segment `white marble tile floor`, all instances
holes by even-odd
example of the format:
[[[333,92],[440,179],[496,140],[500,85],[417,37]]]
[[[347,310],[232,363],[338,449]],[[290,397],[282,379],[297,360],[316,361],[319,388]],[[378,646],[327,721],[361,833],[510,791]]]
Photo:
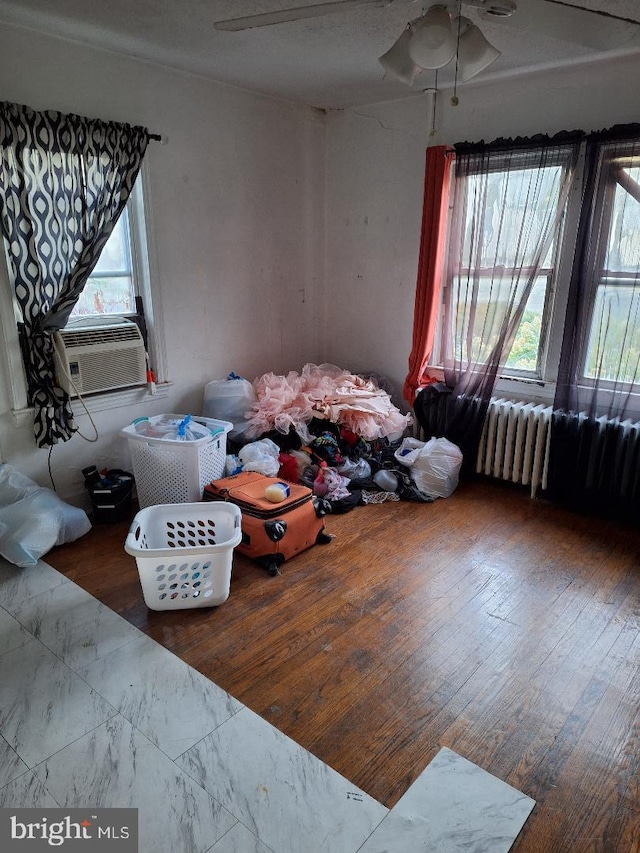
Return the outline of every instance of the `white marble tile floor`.
[[[436,851],[440,853],[507,853],[535,804],[535,801],[447,748],[442,748],[420,776],[402,797],[361,849],[361,853],[416,853],[423,850]]]
[[[449,853],[471,849],[484,853],[507,853],[534,805],[529,798],[449,750],[444,748],[390,811],[48,565],[19,569],[0,559],[0,807],[131,807],[139,809],[140,853],[414,853],[418,851]]]

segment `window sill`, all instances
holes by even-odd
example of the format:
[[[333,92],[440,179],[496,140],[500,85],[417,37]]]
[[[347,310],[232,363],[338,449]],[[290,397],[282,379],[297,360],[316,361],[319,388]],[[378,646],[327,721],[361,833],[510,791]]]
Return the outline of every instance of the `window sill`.
[[[519,399],[525,398],[528,401],[539,403],[552,404],[555,396],[555,383],[538,379],[525,377],[507,376],[501,376],[495,384],[494,396],[505,395]]]
[[[151,394],[146,386],[137,387],[109,393],[95,395],[83,399],[90,413],[130,406],[168,397],[172,384],[171,382],[156,385],[155,393]],[[11,410],[14,423],[18,428],[33,423],[34,411],[33,406]],[[71,403],[72,410],[75,417],[86,414],[83,404],[77,399],[73,399]]]
[[[536,403],[552,404],[555,396],[555,382],[542,380],[538,378],[532,377],[509,375],[502,375],[496,382],[492,396],[496,397],[503,396]],[[424,371],[427,375],[439,381],[444,381],[444,369],[439,366],[433,366]]]

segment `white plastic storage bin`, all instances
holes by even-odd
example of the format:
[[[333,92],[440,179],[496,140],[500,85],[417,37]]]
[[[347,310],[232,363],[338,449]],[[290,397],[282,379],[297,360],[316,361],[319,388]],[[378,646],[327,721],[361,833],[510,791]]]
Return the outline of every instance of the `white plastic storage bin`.
[[[241,512],[237,506],[228,502],[216,503],[201,503],[157,505],[140,510],[134,518],[125,542],[125,551],[136,559],[145,604],[152,610],[186,609],[221,605],[229,596],[233,554],[233,550],[241,541]]]
[[[211,429],[211,435],[191,441],[151,437],[137,431],[138,421],[124,428],[121,432],[128,440],[140,509],[161,504],[198,502],[202,499],[204,486],[224,475],[227,434],[233,427],[231,422],[201,417],[191,419]],[[164,414],[146,419],[152,426],[167,420],[184,420],[185,415]]]

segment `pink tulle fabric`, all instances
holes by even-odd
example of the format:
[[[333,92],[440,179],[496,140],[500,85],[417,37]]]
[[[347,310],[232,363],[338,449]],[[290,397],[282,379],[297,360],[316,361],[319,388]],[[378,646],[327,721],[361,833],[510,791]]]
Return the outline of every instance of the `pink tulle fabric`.
[[[257,399],[249,413],[247,435],[254,438],[274,429],[286,435],[292,427],[305,443],[313,439],[306,426],[314,417],[327,420],[340,425],[369,441],[380,438],[399,439],[411,422],[411,415],[402,413],[392,402],[388,394],[374,383],[331,364],[317,365],[310,363],[305,365],[301,373],[291,371],[285,376],[268,373],[253,381]]]

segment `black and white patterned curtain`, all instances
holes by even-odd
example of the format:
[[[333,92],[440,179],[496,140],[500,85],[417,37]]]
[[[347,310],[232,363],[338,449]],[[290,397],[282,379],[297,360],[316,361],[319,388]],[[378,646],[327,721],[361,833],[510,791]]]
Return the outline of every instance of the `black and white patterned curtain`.
[[[53,363],[53,332],[64,327],[129,197],[150,138],[147,129],[50,111],[40,113],[21,105],[0,102],[0,228],[7,244],[11,276],[24,327],[26,369],[30,400],[35,409],[34,429],[38,447],[50,446],[69,439],[77,429],[66,392],[56,384]]]

